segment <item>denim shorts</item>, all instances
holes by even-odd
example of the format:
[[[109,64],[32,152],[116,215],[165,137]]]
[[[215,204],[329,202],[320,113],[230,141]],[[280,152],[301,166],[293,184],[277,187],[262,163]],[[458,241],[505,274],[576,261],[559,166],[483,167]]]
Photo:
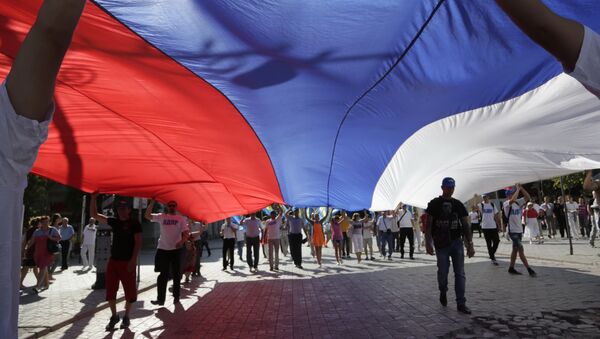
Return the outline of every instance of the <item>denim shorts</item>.
[[[518,249],[523,247],[522,242],[522,238],[523,234],[521,233],[510,233],[509,231],[509,236],[512,241],[512,245],[513,249]]]

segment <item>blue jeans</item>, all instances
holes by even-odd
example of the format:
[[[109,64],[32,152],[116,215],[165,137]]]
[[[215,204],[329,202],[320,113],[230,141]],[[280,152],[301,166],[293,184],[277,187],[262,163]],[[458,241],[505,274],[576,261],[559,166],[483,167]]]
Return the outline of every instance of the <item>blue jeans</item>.
[[[386,256],[386,244],[388,245],[389,253],[388,252],[388,256],[390,259],[394,249],[394,241],[393,234],[391,233],[386,232],[382,231],[379,231],[380,238],[381,244],[381,252],[384,257]]]
[[[453,240],[450,245],[444,248],[436,249],[436,253],[438,270],[437,275],[439,288],[440,292],[447,292],[448,288],[448,276],[450,264],[450,258],[452,258],[452,264],[455,276],[455,292],[457,305],[466,305],[465,291],[466,277],[464,270],[464,251],[463,242],[461,239]]]

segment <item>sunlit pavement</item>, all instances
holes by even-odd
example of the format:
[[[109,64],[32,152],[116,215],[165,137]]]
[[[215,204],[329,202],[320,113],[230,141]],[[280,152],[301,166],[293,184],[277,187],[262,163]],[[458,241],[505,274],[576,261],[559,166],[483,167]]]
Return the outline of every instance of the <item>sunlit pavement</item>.
[[[475,237],[477,257],[466,260],[468,306],[474,311],[471,317],[458,313],[454,301],[452,272],[449,279],[448,308],[439,305],[434,258],[418,252],[416,260],[402,259],[395,252],[393,261],[382,260],[375,253],[376,261],[363,261],[360,265],[355,258],[345,260],[342,266],[335,265],[332,248],[324,249],[324,265],[319,269],[308,248],[303,248],[304,270],[295,268],[290,257],[281,257],[280,272],[269,272],[267,262],[262,256],[258,274],[250,273],[245,263],[236,259],[235,271],[221,271],[221,250],[217,247],[203,263],[202,277],[183,287],[181,304],[174,306],[170,297],[163,308],[149,303],[157,296],[154,286],[156,276],[151,265],[152,253],[144,253],[140,287],[143,291],[132,312],[130,330],[104,331],[111,313],[105,306],[104,291],[93,292],[88,288],[94,280],[92,273],[78,274],[78,266],[56,275],[56,282],[38,295],[23,295],[20,316],[20,338],[46,333],[46,338],[130,338],[269,337],[306,338],[311,337],[380,338],[457,336],[465,338],[487,336],[573,337],[600,336],[599,324],[575,313],[600,308],[600,250],[591,248],[584,240],[574,241],[575,255],[570,256],[567,240],[551,240],[541,245],[526,245],[526,253],[532,258],[531,263],[538,273],[538,277],[508,275],[507,255],[511,245],[504,240],[499,250],[500,267],[489,264],[483,239]],[[559,310],[581,310],[560,313]],[[29,277],[25,285],[33,285]],[[526,272],[520,264],[516,268]],[[121,313],[123,303],[118,306]]]

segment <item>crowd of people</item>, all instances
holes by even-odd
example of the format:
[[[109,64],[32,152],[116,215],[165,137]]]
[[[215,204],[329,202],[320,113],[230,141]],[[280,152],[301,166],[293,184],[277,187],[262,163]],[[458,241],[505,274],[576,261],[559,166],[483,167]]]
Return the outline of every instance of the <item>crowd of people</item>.
[[[39,148],[46,138],[54,109],[53,98],[57,75],[87,1],[81,0],[43,1],[35,22],[22,44],[5,81],[0,88],[0,135],[4,136],[1,151],[0,201],[7,225],[18,225],[22,215],[22,202],[27,175],[36,159]],[[495,0],[498,5],[524,33],[561,62],[565,71],[576,79],[591,93],[600,97],[600,35],[583,24],[557,15],[541,1]],[[51,279],[51,268],[56,253],[68,253],[69,238],[68,222],[61,221],[66,229],[61,232],[47,215],[30,219],[23,246],[18,246],[21,242],[21,232],[15,227],[7,227],[0,241],[0,256],[9,269],[0,274],[1,284],[0,295],[5,304],[0,310],[0,337],[17,337],[18,309],[18,259],[23,258],[22,277],[33,267],[37,278],[36,290],[47,288]],[[458,310],[470,314],[464,299],[463,240],[469,257],[474,254],[469,216],[464,206],[452,198],[454,181],[446,178],[442,185],[443,195],[429,203],[425,220],[425,245],[428,253],[437,255],[440,302],[446,306],[447,276],[450,256],[454,266]],[[114,288],[120,280],[126,290],[127,304],[122,326],[128,326],[128,311],[136,296],[129,283],[132,276],[131,263],[139,250],[139,227],[126,213],[130,206],[119,202],[117,219],[95,214],[94,219],[108,222],[113,229],[110,282],[111,290],[107,289],[107,296],[113,315],[107,328],[111,330],[118,321],[114,303]],[[402,232],[387,220],[397,218],[397,212],[393,211],[378,219],[387,221],[377,224],[377,232],[372,232],[364,215],[350,219],[358,225],[350,231],[349,218],[343,213],[332,218],[330,239],[336,249],[337,264],[350,254],[352,244],[361,246],[358,241],[350,243],[349,238],[368,240],[376,236],[381,255],[390,258],[395,247],[394,239]],[[537,209],[534,204],[528,205],[528,194],[517,185],[511,198],[501,206],[508,221],[507,233],[513,243],[510,269],[514,270],[514,263],[518,254],[530,273],[534,275],[527,265],[521,241],[523,230],[522,218],[526,219],[527,235],[539,242],[541,233],[533,220],[539,220],[541,211],[550,236],[556,236],[554,225],[549,221],[548,200]],[[561,225],[563,202],[558,199],[551,210],[562,236],[589,236],[592,244],[598,232],[598,204],[595,199],[590,208],[584,200],[576,203],[571,199],[564,203],[567,208],[568,224]],[[175,218],[150,217],[161,221],[161,238],[165,237],[157,252],[157,265],[160,285],[157,303],[163,302],[164,271],[177,266],[171,248],[184,245],[191,248],[187,243],[190,232],[184,223],[170,224]],[[267,222],[265,232],[270,250],[270,265],[277,270],[277,256],[281,234],[282,214],[277,212]],[[496,239],[493,229],[482,226],[492,261]],[[593,191],[597,200],[600,191],[600,184],[592,179],[589,171],[583,184],[586,190]],[[314,216],[311,221],[316,244],[323,240],[318,230],[323,228],[323,221]],[[496,206],[484,205],[481,210],[495,215]],[[228,254],[232,265],[234,257],[228,241]],[[255,260],[257,248],[253,239],[252,246]],[[594,215],[590,228],[587,221],[590,214]],[[403,232],[410,241],[409,230]],[[62,268],[68,269],[68,264],[63,261]],[[259,234],[253,233],[250,238],[256,239]],[[256,263],[252,261],[251,267],[256,271]],[[231,232],[227,232],[227,239],[231,239]],[[171,226],[177,231],[167,231]],[[65,246],[59,247],[61,241]]]

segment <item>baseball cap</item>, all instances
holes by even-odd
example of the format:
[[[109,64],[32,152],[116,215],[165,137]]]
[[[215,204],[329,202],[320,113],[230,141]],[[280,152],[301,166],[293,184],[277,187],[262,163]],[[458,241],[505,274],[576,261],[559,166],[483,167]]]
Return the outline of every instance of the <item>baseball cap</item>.
[[[455,187],[455,181],[454,179],[450,177],[447,177],[443,179],[442,183],[442,187]]]

